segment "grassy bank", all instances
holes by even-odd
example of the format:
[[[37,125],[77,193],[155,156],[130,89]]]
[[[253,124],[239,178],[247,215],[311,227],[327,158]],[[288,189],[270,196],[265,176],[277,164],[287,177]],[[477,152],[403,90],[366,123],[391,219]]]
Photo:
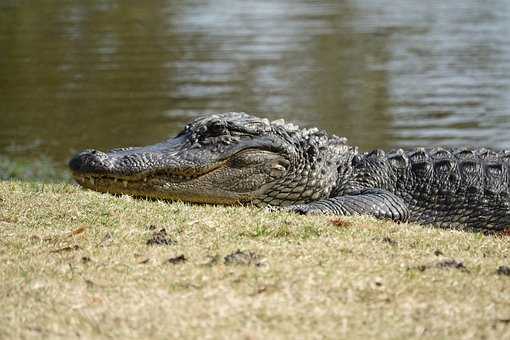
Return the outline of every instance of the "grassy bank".
[[[159,338],[180,337],[193,338],[234,336],[248,339],[279,338],[410,338],[422,336],[430,338],[510,338],[510,278],[507,274],[509,238],[434,229],[411,225],[399,225],[362,218],[304,217],[281,213],[267,213],[254,208],[229,208],[138,200],[94,193],[69,184],[11,181],[1,181],[0,187],[0,338],[38,337],[65,338]]]

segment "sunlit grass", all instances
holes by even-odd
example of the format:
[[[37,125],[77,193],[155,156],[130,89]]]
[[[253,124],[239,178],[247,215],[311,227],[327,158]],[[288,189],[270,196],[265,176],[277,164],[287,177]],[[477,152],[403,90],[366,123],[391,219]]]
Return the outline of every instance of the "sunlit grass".
[[[131,338],[221,338],[231,336],[250,338],[344,337],[349,338],[411,338],[425,335],[431,338],[508,338],[510,334],[510,277],[497,269],[509,264],[507,238],[378,221],[368,218],[303,217],[284,213],[270,213],[255,208],[200,206],[118,197],[82,190],[75,185],[32,182],[4,181],[0,184],[0,299],[2,306],[0,317],[0,338],[40,337]]]

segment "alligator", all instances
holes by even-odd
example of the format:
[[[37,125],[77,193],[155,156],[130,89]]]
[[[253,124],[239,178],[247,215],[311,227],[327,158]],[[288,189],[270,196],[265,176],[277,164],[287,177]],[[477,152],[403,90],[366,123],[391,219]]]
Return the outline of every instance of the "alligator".
[[[244,113],[231,113],[203,115],[193,120],[175,137],[158,144],[148,146],[114,149],[106,153],[91,149],[80,152],[70,160],[69,165],[75,179],[79,185],[96,191],[150,198],[225,205],[250,204],[303,214],[369,215],[382,219],[493,233],[505,231],[510,224],[510,151],[497,151],[484,148],[454,148],[438,147],[404,150],[360,152],[356,146],[349,145],[346,138],[335,136],[317,128],[302,128],[282,120],[271,121]]]

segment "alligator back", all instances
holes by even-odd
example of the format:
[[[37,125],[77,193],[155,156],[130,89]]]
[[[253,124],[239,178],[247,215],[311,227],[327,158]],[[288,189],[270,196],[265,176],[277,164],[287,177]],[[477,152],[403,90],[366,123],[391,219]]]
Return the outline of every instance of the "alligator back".
[[[386,154],[380,151],[376,151],[364,156],[365,170],[361,171],[354,169],[359,184],[363,183],[365,187],[379,187],[387,190],[404,199],[410,210],[410,219],[416,222],[433,224],[442,227],[464,227],[494,231],[498,231],[510,226],[510,151],[495,151],[487,149],[472,149],[418,148],[410,151],[396,150]]]

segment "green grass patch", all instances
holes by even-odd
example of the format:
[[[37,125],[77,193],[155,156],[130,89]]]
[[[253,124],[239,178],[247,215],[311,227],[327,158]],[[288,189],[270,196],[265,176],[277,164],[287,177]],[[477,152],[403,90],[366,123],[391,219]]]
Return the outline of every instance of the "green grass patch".
[[[501,339],[510,337],[510,277],[505,269],[510,263],[508,256],[509,238],[379,221],[367,217],[341,218],[329,216],[306,217],[247,207],[222,207],[140,200],[87,191],[67,183],[11,181],[0,181],[0,316],[0,338],[155,338],[322,338],[382,339],[437,338],[486,338]]]
[[[0,155],[0,180],[36,180],[40,182],[71,182],[71,176],[69,172],[58,169],[53,162],[48,157],[43,157],[29,162],[16,160]]]

